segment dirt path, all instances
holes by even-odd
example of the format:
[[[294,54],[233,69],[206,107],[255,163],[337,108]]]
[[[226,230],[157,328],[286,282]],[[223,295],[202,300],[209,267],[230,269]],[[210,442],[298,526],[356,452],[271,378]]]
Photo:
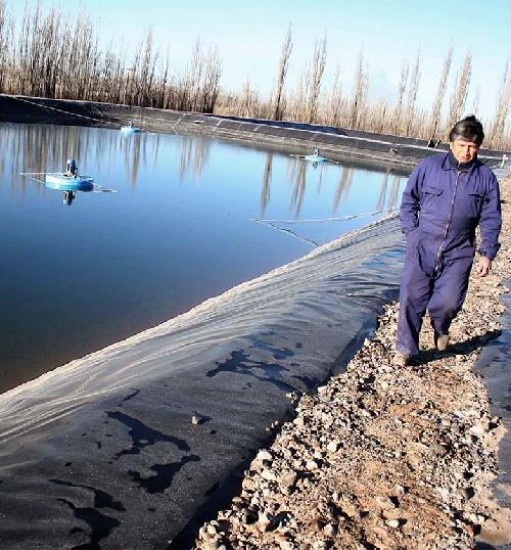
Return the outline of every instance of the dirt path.
[[[434,351],[432,333],[426,320],[421,342],[421,362],[402,369],[394,367],[391,361],[396,329],[397,303],[386,306],[374,336],[366,341],[343,374],[333,378],[314,395],[300,398],[295,421],[284,424],[273,445],[259,453],[242,480],[242,493],[234,499],[230,509],[221,512],[216,520],[204,525],[195,544],[198,549],[232,548],[339,549],[459,549],[474,548],[477,534],[489,544],[511,543],[511,509],[499,508],[491,498],[491,485],[496,476],[498,443],[504,432],[501,418],[491,416],[487,392],[483,381],[474,368],[482,346],[500,332],[500,314],[505,310],[499,297],[507,290],[502,283],[511,276],[510,192],[511,176],[501,182],[504,216],[501,250],[490,275],[486,278],[472,277],[468,298],[451,331],[451,346],[443,355]]]

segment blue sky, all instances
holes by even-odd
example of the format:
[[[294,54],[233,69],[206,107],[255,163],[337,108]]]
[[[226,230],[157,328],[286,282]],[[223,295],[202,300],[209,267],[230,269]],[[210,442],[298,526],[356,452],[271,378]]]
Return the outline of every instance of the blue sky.
[[[123,40],[129,46],[138,44],[151,28],[164,57],[169,47],[174,72],[182,71],[198,36],[204,48],[217,47],[223,67],[221,85],[226,89],[239,90],[247,80],[263,95],[270,92],[277,69],[282,44],[289,24],[293,34],[293,49],[290,61],[289,85],[296,86],[304,66],[311,59],[315,42],[325,34],[327,38],[327,61],[325,84],[332,77],[336,65],[340,64],[346,91],[350,90],[359,54],[362,50],[369,70],[370,97],[394,99],[403,62],[407,61],[412,66],[420,48],[421,62],[421,78],[418,101],[420,105],[431,106],[448,47],[454,47],[454,58],[450,78],[452,83],[467,52],[472,51],[473,67],[470,91],[466,110],[472,112],[475,99],[478,105],[477,115],[488,119],[494,112],[504,65],[511,56],[511,11],[507,0],[430,0],[423,2],[412,0],[258,0],[251,2],[240,0],[68,0],[64,1],[40,0],[43,9],[56,5],[72,18],[82,6],[92,17],[101,40]]]

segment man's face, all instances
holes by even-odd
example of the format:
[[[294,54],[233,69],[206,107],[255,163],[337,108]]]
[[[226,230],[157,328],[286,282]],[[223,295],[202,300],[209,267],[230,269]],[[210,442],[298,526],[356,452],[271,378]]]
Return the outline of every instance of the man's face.
[[[476,158],[480,146],[475,143],[470,141],[466,141],[462,139],[456,139],[455,141],[450,143],[450,147],[453,154],[457,161],[461,163],[466,163],[470,162]]]

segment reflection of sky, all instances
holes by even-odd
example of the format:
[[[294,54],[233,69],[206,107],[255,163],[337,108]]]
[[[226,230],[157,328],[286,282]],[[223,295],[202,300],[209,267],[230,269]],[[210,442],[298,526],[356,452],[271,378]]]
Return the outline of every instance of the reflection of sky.
[[[37,126],[20,129],[5,125],[2,134],[3,151],[12,151],[5,158],[13,160],[12,171],[22,192],[34,183],[17,175],[23,171],[58,171],[70,155],[77,158],[81,173],[94,172],[95,180],[108,187],[127,187],[136,194],[138,206],[149,201],[154,217],[165,199],[171,200],[174,208],[187,213],[187,219],[193,219],[193,212],[210,219],[223,213],[241,219],[271,220],[281,227],[293,225],[293,232],[305,232],[312,242],[322,243],[397,208],[404,181],[402,177],[387,173],[327,163],[316,165],[298,158],[274,153],[266,153],[204,138],[161,135],[145,135],[121,137],[117,131],[68,127]],[[154,204],[152,193],[158,193],[158,204]],[[101,215],[105,215],[107,206],[103,204]],[[117,208],[123,199],[114,202]]]
[[[317,243],[323,243],[345,232],[362,226],[397,209],[405,180],[401,177],[383,173],[326,163],[315,166],[299,159],[292,158],[287,160],[286,178],[272,184],[272,191],[281,194],[274,204],[268,203],[261,218],[269,221],[274,226],[290,230]],[[282,205],[289,196],[286,216],[282,216]],[[274,180],[281,175],[274,169]]]
[[[0,275],[0,328],[4,333],[0,346],[0,363],[14,371],[19,368],[34,369],[50,362],[60,364],[156,324],[190,308],[209,297],[299,257],[310,250],[314,243],[324,242],[375,219],[373,214],[336,222],[323,220],[379,212],[379,216],[396,206],[404,180],[393,175],[332,165],[313,166],[299,159],[280,154],[271,154],[211,139],[147,134],[123,138],[118,131],[75,127],[0,125],[0,253],[4,261]],[[77,159],[80,174],[92,175],[97,183],[118,192],[114,193],[79,193],[71,206],[62,205],[62,194],[19,173],[63,170],[68,157]],[[255,221],[278,220],[268,224]]]

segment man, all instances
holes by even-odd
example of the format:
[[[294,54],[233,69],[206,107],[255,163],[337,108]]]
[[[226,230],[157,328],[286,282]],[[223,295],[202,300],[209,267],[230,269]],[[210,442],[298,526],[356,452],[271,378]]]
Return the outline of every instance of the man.
[[[449,330],[451,323],[462,307],[466,294],[475,252],[475,227],[480,226],[481,240],[478,250],[479,255],[478,274],[483,277],[487,275],[500,246],[498,239],[501,227],[501,211],[499,185],[494,173],[476,158],[484,137],[483,126],[474,116],[469,116],[455,124],[449,135],[450,151],[431,156],[422,161],[411,174],[404,192],[400,212],[401,229],[406,235],[406,252],[400,290],[400,310],[394,363],[399,366],[406,366],[419,352],[419,336],[424,314],[428,310],[434,331],[434,344],[439,351],[444,351],[449,343]]]

